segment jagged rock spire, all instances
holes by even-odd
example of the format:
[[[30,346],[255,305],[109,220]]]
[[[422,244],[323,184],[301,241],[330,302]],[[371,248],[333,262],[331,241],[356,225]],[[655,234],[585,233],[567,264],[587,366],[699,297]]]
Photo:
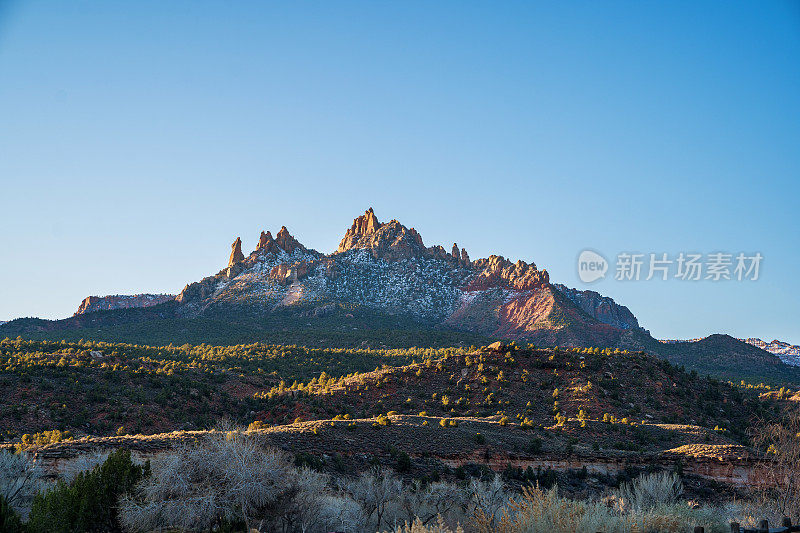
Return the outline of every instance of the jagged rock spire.
[[[271,251],[274,240],[270,231],[263,232],[262,230],[256,250],[257,252],[262,250],[267,251]]]
[[[244,260],[244,254],[243,256],[241,245],[242,245],[240,237],[237,237],[231,246],[232,249],[228,265],[229,267],[235,264]]]
[[[457,244],[457,243],[453,243],[451,254],[457,261],[460,257],[459,248]]]
[[[305,250],[305,247],[298,242],[289,232],[286,226],[282,226],[280,230],[276,235],[275,242],[281,249],[290,254],[296,249]]]

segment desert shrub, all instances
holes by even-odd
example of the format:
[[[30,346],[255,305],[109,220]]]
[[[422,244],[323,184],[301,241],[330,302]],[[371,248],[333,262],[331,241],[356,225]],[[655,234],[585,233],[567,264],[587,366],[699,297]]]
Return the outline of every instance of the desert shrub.
[[[622,484],[614,494],[623,510],[646,511],[659,506],[675,504],[683,493],[682,481],[675,473],[667,472],[657,472],[640,476],[633,480]]]
[[[149,463],[142,466],[132,463],[130,452],[125,450],[119,450],[109,455],[106,461],[89,471],[81,472],[69,483],[61,481],[53,488],[45,493],[38,493],[34,499],[27,527],[29,532],[62,532],[85,531],[112,532],[121,530],[116,503],[120,496],[133,488],[136,483],[149,474]]]
[[[441,517],[436,524],[427,525],[417,517],[410,525],[407,521],[403,526],[399,526],[393,530],[393,533],[463,533],[463,529],[459,526],[455,529],[450,528]]]
[[[69,431],[52,430],[31,434],[23,434],[20,442],[15,445],[16,450],[19,452],[33,447],[44,446],[50,444],[73,439]]]
[[[120,516],[125,527],[132,531],[150,531],[156,529],[175,528],[183,530],[211,529],[232,521],[242,521],[248,530],[276,530],[279,522],[291,520],[295,523],[315,521],[321,513],[317,499],[324,497],[325,476],[305,468],[294,468],[288,456],[283,452],[264,446],[262,438],[242,430],[224,430],[212,432],[196,444],[183,446],[172,453],[154,460],[152,475],[141,483],[130,497],[124,497],[120,503]]]
[[[633,510],[622,512],[610,508],[602,501],[576,501],[559,496],[556,488],[545,491],[537,488],[526,487],[520,497],[503,510],[496,526],[489,525],[485,517],[478,515],[477,526],[479,531],[493,531],[505,533],[537,533],[543,531],[558,533],[593,533],[598,531],[626,533],[632,531],[683,532],[691,525],[705,526],[706,531],[721,532],[728,530],[723,514],[711,509],[692,509],[684,504],[661,504],[650,507],[647,511]]]
[[[391,425],[391,421],[388,417],[388,416],[381,414],[376,418],[376,422],[372,424],[375,427],[383,426],[387,426]]]
[[[43,488],[44,484],[42,471],[29,455],[25,452],[14,454],[0,451],[0,495],[10,507],[20,514],[21,518],[26,519],[35,495]]]

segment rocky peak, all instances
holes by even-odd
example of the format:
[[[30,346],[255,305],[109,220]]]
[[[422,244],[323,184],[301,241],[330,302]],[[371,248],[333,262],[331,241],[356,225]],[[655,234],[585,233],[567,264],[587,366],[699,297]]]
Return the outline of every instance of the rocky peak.
[[[354,219],[353,223],[344,236],[339,245],[337,252],[343,252],[355,247],[362,237],[368,235],[375,233],[381,226],[371,206],[364,214]]]
[[[339,245],[336,253],[342,253],[352,249],[365,249],[370,251],[374,257],[392,261],[425,255],[426,251],[421,237],[414,228],[407,228],[395,219],[383,224],[379,222],[371,207],[362,215],[356,218]]]
[[[275,243],[282,249],[289,254],[291,254],[297,249],[304,251],[307,249],[297,241],[289,232],[286,226],[282,226],[275,238]]]
[[[232,251],[229,259],[228,268],[235,264],[244,260],[244,256],[242,252],[242,243],[240,237],[237,237],[235,241],[231,244]]]

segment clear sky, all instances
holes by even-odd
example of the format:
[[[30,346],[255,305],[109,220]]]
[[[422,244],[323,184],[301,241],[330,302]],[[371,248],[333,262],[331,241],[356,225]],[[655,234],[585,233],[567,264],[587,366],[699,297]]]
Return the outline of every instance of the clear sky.
[[[645,328],[661,338],[699,337],[715,332],[800,342],[800,2],[380,2],[0,1],[0,320],[29,315],[55,319],[70,315],[86,295],[174,291],[225,266],[233,239],[241,235],[246,253],[254,248],[260,231],[285,226],[306,245],[330,253],[354,218],[372,205],[381,220],[395,218],[418,229],[428,245],[460,243],[475,258],[494,253],[535,262],[556,281],[601,292],[630,307]],[[761,252],[764,258],[757,282],[601,281],[588,287],[577,278],[576,257],[586,247],[612,258],[619,252]]]

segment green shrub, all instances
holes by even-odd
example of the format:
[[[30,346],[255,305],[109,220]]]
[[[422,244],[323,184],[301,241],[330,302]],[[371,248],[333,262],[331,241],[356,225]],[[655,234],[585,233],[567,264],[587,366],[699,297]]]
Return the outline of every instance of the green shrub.
[[[543,443],[541,439],[537,437],[536,437],[531,440],[531,441],[529,445],[529,452],[534,453],[532,454],[537,454],[541,452]]]
[[[0,495],[0,531],[7,533],[21,533],[23,529],[21,520],[19,516],[2,495]]]
[[[117,518],[117,501],[121,495],[131,490],[137,482],[150,473],[149,462],[143,466],[136,465],[132,462],[130,452],[125,450],[118,450],[110,455],[104,463],[89,471],[79,473],[70,484],[60,481],[55,487],[44,494],[40,493],[35,497],[31,511],[27,528],[28,532],[69,533],[77,531],[98,532],[117,532],[122,531]]]

